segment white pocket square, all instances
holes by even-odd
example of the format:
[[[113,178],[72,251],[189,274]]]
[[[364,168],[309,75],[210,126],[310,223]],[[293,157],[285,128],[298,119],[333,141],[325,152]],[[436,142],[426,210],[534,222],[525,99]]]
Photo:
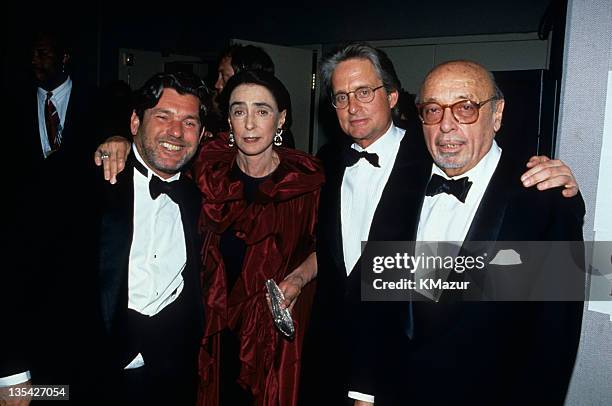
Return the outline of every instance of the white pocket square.
[[[491,265],[517,265],[522,264],[521,258],[519,253],[512,249],[503,249],[498,251],[494,258],[488,263]]]

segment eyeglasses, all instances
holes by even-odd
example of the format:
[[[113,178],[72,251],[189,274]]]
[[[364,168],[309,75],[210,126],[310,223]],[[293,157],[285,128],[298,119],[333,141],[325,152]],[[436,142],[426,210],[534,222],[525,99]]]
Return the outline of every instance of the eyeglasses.
[[[443,105],[433,102],[423,103],[417,104],[418,112],[422,122],[427,125],[432,125],[440,123],[443,119],[446,108],[450,108],[454,118],[459,124],[471,124],[477,121],[479,116],[479,111],[486,103],[499,99],[496,97],[491,98],[479,103],[469,100],[461,100],[452,104]]]
[[[353,91],[347,92],[340,92],[332,95],[332,105],[337,109],[343,109],[347,107],[349,103],[349,96],[351,93],[355,95],[356,100],[363,103],[368,103],[372,102],[375,96],[375,91],[383,87],[385,85],[381,85],[375,88],[367,87],[360,87]]]

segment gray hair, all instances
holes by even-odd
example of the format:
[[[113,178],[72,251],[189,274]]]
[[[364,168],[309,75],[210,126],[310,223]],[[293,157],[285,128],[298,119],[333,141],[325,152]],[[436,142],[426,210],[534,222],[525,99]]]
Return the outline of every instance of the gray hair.
[[[354,42],[345,46],[324,59],[321,65],[321,74],[324,85],[330,95],[333,90],[331,86],[331,78],[337,66],[342,62],[353,59],[360,59],[367,60],[371,62],[387,93],[401,90],[401,84],[391,61],[385,52],[370,45],[364,42]]]

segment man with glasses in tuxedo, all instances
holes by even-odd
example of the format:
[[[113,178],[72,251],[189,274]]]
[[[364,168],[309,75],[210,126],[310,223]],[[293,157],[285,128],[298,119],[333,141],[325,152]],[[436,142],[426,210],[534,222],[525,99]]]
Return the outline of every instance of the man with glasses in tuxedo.
[[[388,391],[380,385],[380,377],[387,376],[385,362],[380,356],[379,349],[413,334],[413,321],[408,311],[398,313],[398,305],[361,301],[360,278],[361,241],[415,241],[419,219],[412,208],[420,207],[421,191],[411,186],[410,179],[425,175],[429,155],[420,137],[393,126],[392,115],[401,87],[392,63],[385,53],[365,43],[352,43],[323,60],[321,71],[324,83],[330,94],[341,129],[354,142],[346,148],[340,146],[325,154],[326,183],[322,190],[319,214],[317,250],[318,265],[317,288],[311,325],[305,346],[302,398],[305,405],[323,401],[332,404],[344,404],[348,401],[356,404],[384,403]],[[564,195],[568,196],[577,194],[577,187],[570,170],[560,162],[535,157],[523,183],[528,186],[540,183],[542,187],[565,186]],[[398,348],[389,345],[390,352]]]

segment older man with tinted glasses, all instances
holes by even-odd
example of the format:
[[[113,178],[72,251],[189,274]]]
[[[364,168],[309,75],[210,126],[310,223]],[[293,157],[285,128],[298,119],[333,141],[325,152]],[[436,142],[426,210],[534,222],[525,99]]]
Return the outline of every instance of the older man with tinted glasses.
[[[340,126],[353,142],[350,148],[339,147],[334,151],[326,151],[326,181],[321,197],[317,253],[319,273],[312,324],[305,348],[302,396],[306,405],[321,402],[331,404],[345,404],[348,397],[357,404],[395,402],[382,377],[387,377],[385,359],[380,358],[380,347],[384,346],[392,352],[395,348],[394,344],[418,333],[411,312],[405,305],[399,313],[397,306],[387,303],[362,302],[360,291],[360,261],[362,241],[404,241],[415,240],[419,219],[414,210],[422,200],[421,190],[411,187],[410,179],[426,176],[427,169],[422,162],[430,162],[420,138],[392,125],[392,111],[397,103],[400,84],[391,61],[384,52],[364,43],[352,43],[333,54],[322,63],[322,77],[330,93]],[[564,186],[563,195],[572,196],[577,193],[577,187],[570,170],[561,161],[551,161],[544,157],[533,157],[528,166],[532,168],[523,175],[525,186],[539,184],[538,189]],[[446,111],[446,116],[462,121],[478,120],[478,110],[495,100],[477,99],[471,101],[439,101],[438,106],[431,103],[422,111],[427,122],[433,122]],[[434,146],[442,159],[448,159],[450,167],[461,164],[459,157],[470,163],[483,151],[468,139],[444,139]]]

